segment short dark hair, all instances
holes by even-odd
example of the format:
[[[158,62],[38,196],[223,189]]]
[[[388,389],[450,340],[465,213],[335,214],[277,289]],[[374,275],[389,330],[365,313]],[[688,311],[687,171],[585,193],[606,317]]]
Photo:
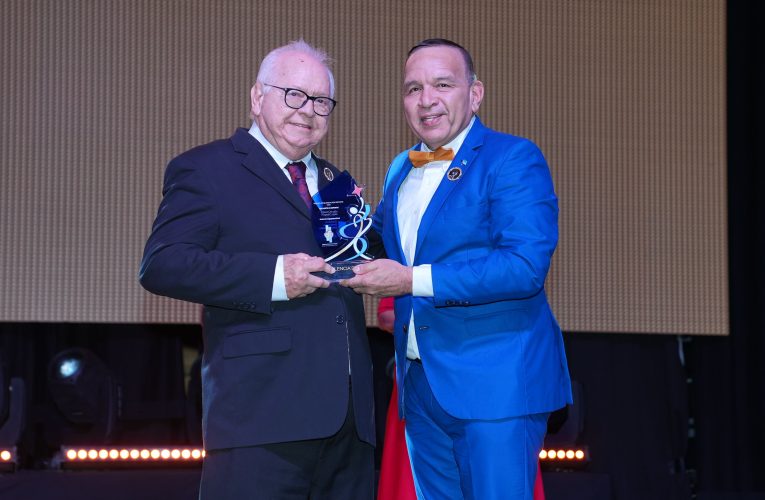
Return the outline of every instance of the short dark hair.
[[[452,47],[458,49],[462,55],[466,66],[468,79],[471,83],[477,79],[472,58],[469,52],[462,46],[450,40],[441,38],[433,38],[421,41],[410,49],[407,55],[407,59],[416,51],[423,48],[442,46]]]

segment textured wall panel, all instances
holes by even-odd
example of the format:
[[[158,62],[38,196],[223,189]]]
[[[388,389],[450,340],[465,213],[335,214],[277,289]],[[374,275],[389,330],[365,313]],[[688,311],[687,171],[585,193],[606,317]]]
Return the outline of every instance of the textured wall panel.
[[[0,22],[0,95],[4,117],[0,125],[0,320],[86,322],[195,322],[198,307],[149,295],[136,282],[137,265],[159,201],[163,169],[169,158],[197,144],[230,135],[237,126],[249,126],[249,93],[260,59],[272,48],[301,36],[334,56],[338,105],[329,134],[317,152],[368,184],[368,196],[376,202],[387,161],[414,140],[401,116],[400,81],[405,51],[422,38],[440,36],[456,39],[472,51],[487,92],[480,116],[491,127],[532,138],[543,148],[553,170],[561,208],[561,240],[548,285],[556,314],[566,330],[716,334],[728,332],[724,115],[724,4],[723,0],[626,2],[546,0],[462,2],[454,0],[411,2],[240,0],[88,1],[6,0]],[[374,304],[368,301],[368,317],[374,322]]]

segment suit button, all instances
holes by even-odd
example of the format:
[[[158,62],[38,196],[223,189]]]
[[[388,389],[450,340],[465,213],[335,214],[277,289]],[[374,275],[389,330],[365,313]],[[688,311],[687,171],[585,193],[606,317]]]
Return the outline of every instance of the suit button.
[[[430,328],[428,327],[430,326],[424,325],[417,328],[422,331],[422,330],[426,330]]]
[[[337,324],[343,324],[345,321],[345,317],[342,315],[337,315],[335,319]]]
[[[403,331],[405,334],[408,330],[408,327],[409,326],[405,325],[403,327]]]

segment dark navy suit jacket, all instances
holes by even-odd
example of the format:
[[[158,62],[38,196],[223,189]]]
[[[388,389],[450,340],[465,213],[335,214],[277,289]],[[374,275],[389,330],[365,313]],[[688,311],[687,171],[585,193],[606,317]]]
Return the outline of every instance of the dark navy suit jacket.
[[[361,439],[374,445],[374,424],[371,359],[366,334],[362,298],[351,290],[334,284],[298,300],[270,301],[277,255],[302,252],[321,256],[313,235],[310,214],[292,184],[261,145],[244,129],[238,129],[230,139],[216,141],[185,152],[170,162],[166,170],[162,200],[141,263],[140,282],[150,292],[204,305],[203,408],[203,434],[207,450],[328,437],[340,429],[347,413],[349,389],[349,357],[356,428]],[[317,157],[320,189],[327,181],[324,170],[338,174],[336,167]]]

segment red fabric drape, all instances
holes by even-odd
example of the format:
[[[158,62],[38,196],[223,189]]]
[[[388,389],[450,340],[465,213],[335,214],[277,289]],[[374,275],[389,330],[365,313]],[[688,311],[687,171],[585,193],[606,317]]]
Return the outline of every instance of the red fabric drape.
[[[387,413],[385,434],[377,500],[416,500],[415,491],[404,434],[404,422],[399,419],[397,400],[398,396],[396,384],[394,383],[390,402]]]

